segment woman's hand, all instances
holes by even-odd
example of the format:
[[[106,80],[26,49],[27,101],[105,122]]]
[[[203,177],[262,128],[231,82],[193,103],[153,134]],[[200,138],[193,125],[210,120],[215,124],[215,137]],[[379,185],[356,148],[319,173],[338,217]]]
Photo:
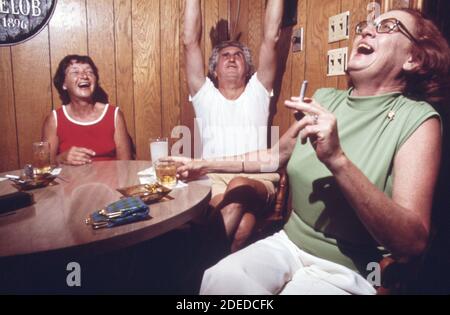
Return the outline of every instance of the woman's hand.
[[[179,179],[186,180],[194,180],[199,178],[207,174],[206,164],[204,160],[193,160],[189,158],[181,157],[170,157],[166,159],[177,162],[177,175]]]
[[[92,162],[91,157],[95,156],[96,154],[95,152],[89,149],[81,147],[74,147],[76,146],[72,147],[68,150],[58,155],[57,160],[59,163],[76,166],[84,165]]]
[[[285,101],[285,105],[289,108],[303,113],[306,115],[298,122],[302,127],[299,135],[303,144],[309,139],[320,161],[330,168],[333,168],[333,163],[337,163],[344,153],[340,145],[338,133],[337,121],[334,115],[323,107],[313,99],[305,98],[303,103],[299,97],[292,97],[290,101],[289,100]]]

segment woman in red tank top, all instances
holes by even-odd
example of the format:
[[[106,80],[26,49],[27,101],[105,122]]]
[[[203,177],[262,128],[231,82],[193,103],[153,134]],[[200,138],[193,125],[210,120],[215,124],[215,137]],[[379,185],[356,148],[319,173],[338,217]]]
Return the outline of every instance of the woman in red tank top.
[[[73,165],[84,165],[93,161],[108,160],[128,160],[132,158],[130,140],[123,115],[118,108],[108,104],[107,96],[99,84],[98,70],[91,58],[87,56],[68,55],[60,63],[54,77],[54,84],[64,105],[47,116],[43,128],[43,140],[48,141],[51,146],[52,160],[58,163]]]

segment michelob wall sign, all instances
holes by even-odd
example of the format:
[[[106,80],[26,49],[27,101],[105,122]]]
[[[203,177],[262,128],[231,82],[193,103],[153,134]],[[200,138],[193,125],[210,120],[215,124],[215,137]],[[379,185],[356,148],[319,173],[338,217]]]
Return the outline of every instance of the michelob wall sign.
[[[57,0],[0,0],[0,46],[11,45],[26,41],[37,34],[45,27],[52,15],[56,5]]]

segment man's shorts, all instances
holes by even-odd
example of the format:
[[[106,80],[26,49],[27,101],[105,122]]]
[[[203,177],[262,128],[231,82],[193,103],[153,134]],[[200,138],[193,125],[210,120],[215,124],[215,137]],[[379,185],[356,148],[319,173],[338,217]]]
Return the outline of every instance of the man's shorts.
[[[280,178],[280,175],[277,173],[210,173],[206,175],[211,179],[212,183],[212,197],[225,192],[228,185],[233,178],[240,176],[259,181],[264,184],[268,192],[268,205],[273,201]]]

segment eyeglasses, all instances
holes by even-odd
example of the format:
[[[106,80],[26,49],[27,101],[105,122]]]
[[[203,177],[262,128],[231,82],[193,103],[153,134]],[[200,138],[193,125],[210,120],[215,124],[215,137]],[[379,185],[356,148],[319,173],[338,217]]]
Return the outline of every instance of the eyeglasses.
[[[78,69],[71,69],[66,73],[69,75],[74,77],[78,77],[81,76],[81,77],[85,76],[94,77],[95,75],[94,71],[91,69],[86,69],[82,70]]]
[[[376,23],[372,22],[372,24],[375,28],[376,32],[381,34],[386,33],[392,33],[398,31],[404,35],[413,42],[417,44],[417,40],[405,26],[402,22],[394,18],[387,18]],[[367,21],[361,21],[356,26],[355,31],[357,35],[362,35],[363,31],[369,24]]]

